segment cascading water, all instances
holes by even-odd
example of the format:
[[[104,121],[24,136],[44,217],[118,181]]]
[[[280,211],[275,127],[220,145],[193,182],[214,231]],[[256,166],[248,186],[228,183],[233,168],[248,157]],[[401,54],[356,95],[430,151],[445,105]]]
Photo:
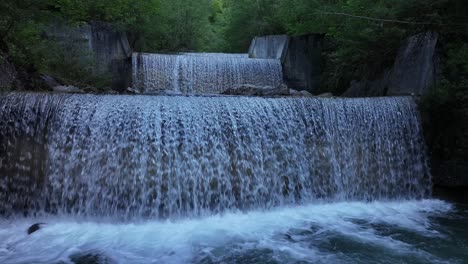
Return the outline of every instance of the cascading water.
[[[204,215],[235,209],[241,210],[306,203],[321,200],[335,201],[416,198],[427,197],[430,187],[423,141],[414,104],[410,98],[348,99],[275,99],[220,97],[150,97],[73,95],[13,94],[0,99],[1,112],[0,121],[2,160],[0,187],[1,191],[0,211],[7,214],[20,212],[28,215],[46,212],[77,215],[99,215],[125,218],[156,217],[174,217]]]
[[[282,68],[279,60],[261,59],[249,59],[245,54],[220,54],[212,53],[198,54],[192,53],[173,55],[135,53],[133,56],[133,87],[147,93],[165,90],[174,91],[188,94],[193,93],[199,94],[204,93],[221,93],[229,89],[234,89],[238,86],[248,84],[263,87],[276,87],[282,83]]]
[[[0,264],[37,263],[52,264],[75,263],[195,263],[199,264],[230,263],[465,263],[468,259],[465,246],[468,242],[463,229],[468,213],[442,201],[418,199],[428,197],[431,187],[421,130],[414,102],[409,97],[353,99],[125,96],[67,95],[28,93],[15,93],[0,97],[0,242]],[[40,230],[30,235],[25,232],[34,223],[45,223]]]

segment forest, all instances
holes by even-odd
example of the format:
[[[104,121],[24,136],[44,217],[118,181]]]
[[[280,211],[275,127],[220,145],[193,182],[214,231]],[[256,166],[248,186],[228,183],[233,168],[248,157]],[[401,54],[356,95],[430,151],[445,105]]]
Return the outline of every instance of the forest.
[[[466,86],[468,71],[468,49],[467,38],[468,4],[462,0],[383,0],[379,1],[361,0],[203,0],[196,1],[181,0],[7,0],[0,2],[0,51],[17,65],[34,68],[42,72],[50,72],[69,78],[81,79],[86,71],[70,75],[60,71],[64,68],[73,68],[72,62],[61,61],[60,56],[64,51],[42,36],[43,26],[56,22],[78,25],[93,21],[109,22],[132,35],[134,50],[142,52],[204,51],[217,52],[246,52],[252,38],[259,35],[278,34],[300,35],[310,33],[324,33],[327,37],[328,45],[325,51],[324,90],[340,93],[346,88],[351,80],[358,78],[369,78],[393,61],[394,54],[403,39],[418,32],[432,30],[440,33],[443,45],[440,52],[443,58],[443,86]]]

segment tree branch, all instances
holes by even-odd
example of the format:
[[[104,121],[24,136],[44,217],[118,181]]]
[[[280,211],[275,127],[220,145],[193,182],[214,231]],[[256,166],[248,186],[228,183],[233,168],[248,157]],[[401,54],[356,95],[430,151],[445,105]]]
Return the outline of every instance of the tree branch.
[[[402,24],[423,25],[431,25],[448,26],[455,25],[464,26],[468,26],[468,24],[464,23],[454,23],[446,24],[442,23],[424,22],[403,21],[401,20],[387,19],[377,18],[365,16],[355,15],[350,14],[346,13],[336,12],[318,12],[313,15],[326,15],[343,16],[356,19],[362,19],[379,22],[384,22]],[[311,15],[313,14],[308,14]]]

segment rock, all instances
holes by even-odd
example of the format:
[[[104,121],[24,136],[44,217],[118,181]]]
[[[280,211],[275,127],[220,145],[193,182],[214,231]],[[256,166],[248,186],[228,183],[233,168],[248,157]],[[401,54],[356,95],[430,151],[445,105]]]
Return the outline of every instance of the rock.
[[[298,97],[314,97],[314,95],[307,91],[303,90],[299,91],[294,89],[290,89],[289,91],[291,96]]]
[[[318,97],[327,98],[331,98],[335,96],[331,93],[324,93],[317,96]]]
[[[82,90],[76,87],[70,85],[66,86],[64,85],[61,85],[53,87],[53,91],[55,92],[62,93],[85,93]]]
[[[290,89],[289,92],[291,96],[301,97],[302,95],[302,93],[301,92],[294,89]]]
[[[263,90],[269,89],[267,90],[270,90],[274,88],[270,86],[258,86],[247,84],[243,84],[245,85],[240,85],[233,88],[227,90],[222,93],[224,95],[234,95],[255,96],[259,96],[263,95]]]
[[[27,233],[29,235],[30,235],[35,232],[41,229],[42,227],[42,225],[46,224],[44,223],[38,223],[34,224],[28,228]]]
[[[275,35],[259,37],[254,38],[249,49],[249,57],[253,58],[272,59],[278,59],[282,61],[283,75],[283,80],[285,84],[291,87],[295,87],[299,90],[305,90],[313,92],[320,88],[321,72],[321,54],[324,38],[324,34],[309,34],[307,35],[290,37],[285,35]]]
[[[130,87],[129,86],[126,90],[127,93],[132,94],[141,94],[141,92],[136,89]]]
[[[69,257],[72,262],[76,264],[111,264],[116,263],[118,262],[112,259],[113,258],[108,257],[103,254],[99,252],[87,252],[89,253],[84,253],[76,254],[72,255]]]
[[[47,89],[49,90],[53,90],[55,86],[56,87],[61,86],[62,84],[58,82],[55,78],[49,75],[41,75],[40,78],[43,82],[45,87],[49,88]]]
[[[289,95],[289,90],[287,86],[283,84],[275,88],[276,87],[266,86],[258,86],[246,84],[244,84],[231,89],[229,89],[222,93],[224,95],[232,95],[255,96],[282,96]]]
[[[84,91],[82,92],[89,93],[99,93],[98,89],[97,89],[94,87],[88,86],[82,89]]]
[[[299,92],[303,97],[314,97],[314,95],[307,91],[303,90]]]
[[[286,96],[290,95],[288,86],[284,84],[282,84],[277,87],[272,89],[267,89],[263,90],[263,95],[266,96]]]

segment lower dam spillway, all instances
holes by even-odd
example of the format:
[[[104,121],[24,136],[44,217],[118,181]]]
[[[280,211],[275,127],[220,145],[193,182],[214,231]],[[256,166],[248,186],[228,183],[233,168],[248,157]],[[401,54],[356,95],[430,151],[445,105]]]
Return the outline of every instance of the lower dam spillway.
[[[330,201],[367,201],[427,197],[430,193],[430,181],[422,135],[415,106],[410,98],[352,99],[279,99],[223,97],[175,97],[12,94],[0,99],[2,114],[0,118],[2,161],[0,187],[1,191],[0,208],[1,213],[32,215],[52,213],[61,215],[106,216],[126,219],[139,218],[165,218],[206,215],[234,209],[243,210],[307,203],[319,200]]]

